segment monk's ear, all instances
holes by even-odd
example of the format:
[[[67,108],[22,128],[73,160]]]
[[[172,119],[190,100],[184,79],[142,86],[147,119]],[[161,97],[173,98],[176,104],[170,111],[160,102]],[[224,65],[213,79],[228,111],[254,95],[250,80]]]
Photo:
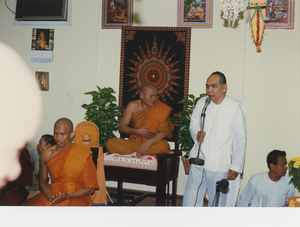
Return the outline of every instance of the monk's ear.
[[[70,138],[73,138],[75,134],[76,133],[72,132],[70,134]]]
[[[144,93],[142,92],[140,92],[140,98],[143,99],[144,97]]]

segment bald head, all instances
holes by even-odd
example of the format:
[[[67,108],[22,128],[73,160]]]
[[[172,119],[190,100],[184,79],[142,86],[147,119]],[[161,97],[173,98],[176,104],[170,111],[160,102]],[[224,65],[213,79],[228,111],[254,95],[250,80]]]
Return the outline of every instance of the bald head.
[[[54,133],[53,135],[57,148],[60,150],[67,148],[71,143],[74,135],[73,128],[73,122],[66,118],[62,118],[58,120],[57,120],[54,126]]]
[[[55,122],[54,128],[57,124],[58,125],[65,124],[66,125],[68,130],[71,132],[73,131],[73,125],[72,121],[67,118],[61,118],[59,119]]]
[[[141,88],[140,97],[141,103],[143,108],[150,107],[154,106],[158,98],[158,92],[155,86],[149,83],[144,83]]]
[[[145,84],[142,84],[140,91],[141,92],[145,94],[148,88],[155,88],[153,89],[157,90],[155,86],[153,84],[147,83],[143,83]]]

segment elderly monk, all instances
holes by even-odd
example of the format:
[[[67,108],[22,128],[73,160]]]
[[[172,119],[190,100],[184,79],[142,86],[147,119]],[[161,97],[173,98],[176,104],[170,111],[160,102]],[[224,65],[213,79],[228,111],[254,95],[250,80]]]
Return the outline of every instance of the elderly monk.
[[[54,126],[54,139],[57,144],[43,151],[40,157],[39,186],[41,193],[23,203],[23,205],[28,205],[45,206],[49,205],[68,206],[90,206],[92,203],[92,196],[91,196],[98,187],[96,175],[96,170],[91,158],[91,152],[80,146],[71,142],[72,138],[74,135],[72,122],[66,118],[62,118],[57,120]],[[47,175],[48,169],[51,176],[52,184],[47,184]]]
[[[160,153],[170,153],[170,147],[165,138],[172,138],[173,127],[172,123],[168,117],[173,109],[158,100],[158,93],[156,88],[151,84],[146,83],[141,86],[140,99],[132,101],[127,105],[124,115],[121,120],[118,128],[120,133],[130,135],[128,140],[117,138],[113,138],[107,141],[106,147],[109,153],[129,154],[136,153],[137,156],[152,155]]]

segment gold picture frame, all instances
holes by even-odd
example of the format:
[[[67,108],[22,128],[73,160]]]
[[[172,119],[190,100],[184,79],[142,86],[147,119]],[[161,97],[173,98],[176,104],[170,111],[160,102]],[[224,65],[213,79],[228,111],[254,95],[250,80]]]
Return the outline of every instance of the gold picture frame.
[[[35,74],[37,81],[41,91],[49,91],[49,72],[37,72],[36,70]]]

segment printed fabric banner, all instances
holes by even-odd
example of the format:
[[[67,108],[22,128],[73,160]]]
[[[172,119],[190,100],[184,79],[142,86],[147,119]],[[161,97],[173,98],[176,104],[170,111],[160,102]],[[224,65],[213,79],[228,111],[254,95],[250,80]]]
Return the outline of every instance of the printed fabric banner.
[[[121,51],[120,80],[119,91],[119,105],[123,114],[128,103],[133,100],[139,99],[139,95],[140,89],[143,83],[151,83],[157,88],[160,100],[174,109],[171,116],[180,114],[183,110],[183,105],[177,103],[184,98],[188,98],[189,72],[190,46],[191,28],[167,27],[135,27],[125,26],[122,28]]]

